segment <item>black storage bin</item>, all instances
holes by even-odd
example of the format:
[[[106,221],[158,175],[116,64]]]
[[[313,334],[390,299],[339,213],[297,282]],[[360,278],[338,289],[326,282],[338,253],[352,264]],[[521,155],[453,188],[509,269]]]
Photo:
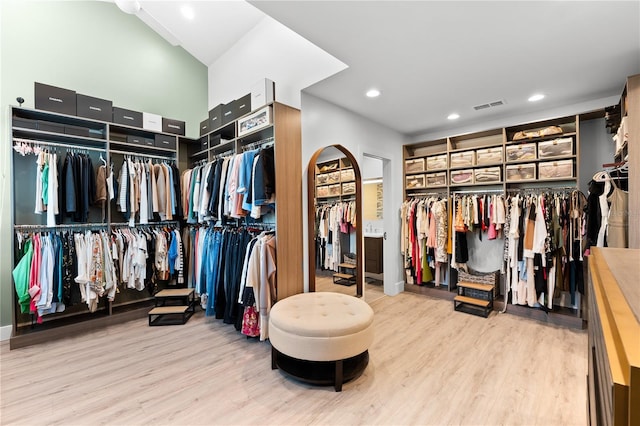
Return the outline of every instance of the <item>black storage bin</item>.
[[[85,137],[89,137],[91,136],[89,130],[89,128],[79,126],[71,125],[65,125],[64,128],[64,133],[66,134]]]
[[[200,138],[200,146],[201,150],[207,150],[209,147],[209,136],[204,136]]]
[[[117,107],[113,107],[113,113],[112,117],[114,123],[126,125],[139,128],[142,128],[143,124],[143,116],[142,112],[135,111],[121,108]]]
[[[221,142],[221,135],[210,135],[209,140],[209,147],[213,147],[219,145]]]
[[[13,127],[23,128],[28,129],[38,129],[38,124],[36,120],[32,120],[18,117],[13,117],[13,121],[12,123]]]
[[[81,94],[77,94],[76,98],[77,100],[77,109],[76,116],[83,117],[108,122],[112,120],[112,101],[93,97]]]
[[[208,133],[209,133],[210,128],[209,125],[209,120],[208,118],[206,119],[200,123],[200,136],[204,135]]]
[[[61,124],[57,123],[50,122],[38,120],[37,123],[38,130],[43,131],[55,133],[65,133],[65,126]]]
[[[177,145],[177,138],[174,136],[162,134],[155,134],[155,146],[157,147],[175,150]]]
[[[162,122],[162,129],[164,133],[168,133],[185,136],[185,122],[183,121],[176,120],[163,117]]]
[[[210,130],[214,130],[218,128],[222,125],[222,104],[220,104],[215,107],[209,111],[209,128]]]
[[[90,128],[88,129],[89,133],[89,136],[95,138],[105,139],[106,137],[105,131],[101,129],[96,129]]]
[[[236,101],[233,101],[229,103],[222,106],[222,125],[225,125],[233,121],[236,117],[235,112],[236,114]]]
[[[66,89],[35,82],[35,108],[37,109],[55,112],[70,115],[76,115],[76,92],[71,90]]]
[[[238,118],[247,114],[251,112],[251,94],[248,94],[240,98],[235,101],[235,118]]]
[[[127,143],[134,145],[145,145],[144,137],[140,136],[132,135],[127,135]]]
[[[143,145],[148,146],[154,147],[155,145],[155,139],[153,138],[145,138],[147,137],[143,138]]]

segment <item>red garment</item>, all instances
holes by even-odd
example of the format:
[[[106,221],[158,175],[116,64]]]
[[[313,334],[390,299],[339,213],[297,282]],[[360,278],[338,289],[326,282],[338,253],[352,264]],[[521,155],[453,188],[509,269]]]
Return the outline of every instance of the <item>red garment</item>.
[[[411,253],[412,265],[414,268],[416,281],[415,284],[420,284],[422,281],[422,266],[419,255],[420,251],[419,244],[417,236],[414,232],[416,219],[416,214],[417,202],[414,202],[411,207],[409,217],[409,236],[411,248]]]
[[[41,293],[40,283],[39,279],[40,275],[41,257],[41,252],[40,237],[36,234],[33,238],[33,253],[29,281],[29,294],[31,298],[30,303],[30,311],[35,314],[37,323],[42,323],[42,318],[39,316],[37,306]]]

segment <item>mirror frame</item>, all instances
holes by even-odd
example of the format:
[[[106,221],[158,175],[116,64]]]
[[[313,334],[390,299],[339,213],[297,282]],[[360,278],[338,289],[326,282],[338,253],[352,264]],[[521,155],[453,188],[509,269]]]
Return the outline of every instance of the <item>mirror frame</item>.
[[[338,149],[352,164],[355,176],[356,194],[355,192],[356,211],[356,297],[363,297],[363,282],[364,278],[363,255],[364,246],[363,241],[362,216],[362,189],[361,174],[358,163],[350,151],[341,145],[335,144],[321,148],[314,153],[309,161],[307,173],[307,196],[308,230],[308,266],[309,292],[315,292],[315,259],[316,255],[315,240],[315,200],[316,178],[316,164],[318,158],[324,149],[332,147]]]

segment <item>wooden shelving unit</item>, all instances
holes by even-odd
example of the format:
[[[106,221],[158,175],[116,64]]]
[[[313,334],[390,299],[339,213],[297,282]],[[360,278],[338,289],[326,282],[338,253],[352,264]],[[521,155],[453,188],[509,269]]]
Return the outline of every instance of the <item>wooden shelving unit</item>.
[[[417,194],[433,192],[471,190],[484,188],[501,189],[506,193],[511,188],[517,189],[529,184],[534,186],[575,187],[579,179],[579,116],[568,116],[555,119],[496,129],[407,145],[403,146],[404,166],[405,198]],[[560,139],[571,140],[570,153],[546,158],[538,156],[541,144],[550,143]],[[569,161],[573,164],[567,175],[540,177],[540,169],[544,169],[546,165],[560,162]],[[533,133],[552,126],[562,127],[562,133],[553,135],[514,140],[514,134],[524,131]],[[532,150],[533,156],[522,160],[509,159],[508,152],[527,145]],[[534,176],[514,179],[506,172],[516,167],[523,169],[527,166],[534,172]],[[445,183],[434,178],[437,173],[446,173]],[[483,175],[482,180],[476,178]]]
[[[190,141],[187,145],[190,166],[199,161],[212,161],[216,158],[240,153],[247,149],[260,148],[273,143],[276,181],[276,195],[275,224],[277,243],[277,277],[278,287],[277,292],[279,300],[295,294],[303,292],[302,243],[300,236],[302,232],[302,163],[300,110],[277,102],[273,102],[248,113],[203,135],[197,141]],[[270,122],[242,135],[238,124],[243,118],[265,108],[269,109]]]
[[[125,155],[145,159],[166,160],[178,163],[180,156],[178,149],[178,135],[153,131],[125,125],[29,108],[12,107],[10,111],[12,122],[11,134],[14,141],[24,141],[58,153],[59,157],[68,152],[82,152],[91,158],[94,168],[112,162],[119,165]],[[77,332],[95,329],[145,316],[154,299],[148,293],[126,288],[122,288],[113,302],[101,298],[96,312],[89,313],[84,303],[66,307],[65,312],[49,314],[43,317],[43,323],[35,325],[31,316],[21,312],[16,300],[15,289],[12,285],[13,300],[13,328],[10,343],[11,349],[56,339]],[[15,231],[44,230],[50,229],[58,231],[109,230],[115,226],[121,226],[124,221],[121,213],[116,211],[115,202],[105,202],[104,211],[98,206],[90,206],[87,222],[74,222],[66,216],[55,228],[47,228],[46,215],[33,214],[33,188],[35,184],[34,162],[33,157],[20,155],[12,150],[12,223]],[[12,264],[16,261],[12,242],[11,248]],[[129,136],[138,143],[127,142]],[[178,225],[178,221],[170,221],[173,225]],[[169,223],[165,220],[158,225]]]
[[[403,145],[403,166],[404,198],[434,195],[442,197],[450,197],[455,194],[474,193],[507,194],[511,191],[517,191],[530,188],[576,188],[579,180],[580,139],[579,116],[572,115],[557,118],[426,141]],[[490,302],[484,299],[472,304],[464,287],[457,296],[452,296],[450,291],[459,287],[454,281],[446,287],[449,291],[432,291],[428,294],[447,299],[454,299],[455,308],[461,310],[475,310],[485,314],[489,305],[491,310],[496,306],[493,294]],[[553,127],[560,127],[562,133],[541,135],[541,131]],[[529,154],[525,156],[508,155],[514,150],[529,149]],[[564,143],[567,149],[544,149],[555,143]],[[515,135],[524,131],[528,136],[518,141]],[[411,291],[420,293],[430,289],[421,288],[415,289],[411,286]],[[563,165],[564,175],[554,175],[559,169]],[[582,325],[580,318],[570,326]],[[549,166],[553,166],[554,173],[547,174]],[[435,179],[435,174],[442,174],[440,180]],[[450,269],[448,276],[455,276]]]

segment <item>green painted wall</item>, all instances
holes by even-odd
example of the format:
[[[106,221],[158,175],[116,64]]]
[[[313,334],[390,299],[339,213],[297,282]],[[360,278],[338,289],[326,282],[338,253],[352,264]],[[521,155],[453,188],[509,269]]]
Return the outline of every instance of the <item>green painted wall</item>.
[[[163,116],[186,121],[187,136],[197,137],[199,123],[207,113],[207,68],[180,47],[173,47],[136,17],[122,13],[113,3],[93,1],[43,1],[1,0],[0,5],[0,103],[2,111],[1,123],[0,168],[0,326],[11,325],[12,286],[10,257],[12,241],[11,229],[10,168],[11,144],[8,114],[9,105],[17,105],[16,97],[21,96],[27,101],[22,106],[34,108],[34,81],[66,88],[88,95],[112,100],[115,106],[159,114]]]

